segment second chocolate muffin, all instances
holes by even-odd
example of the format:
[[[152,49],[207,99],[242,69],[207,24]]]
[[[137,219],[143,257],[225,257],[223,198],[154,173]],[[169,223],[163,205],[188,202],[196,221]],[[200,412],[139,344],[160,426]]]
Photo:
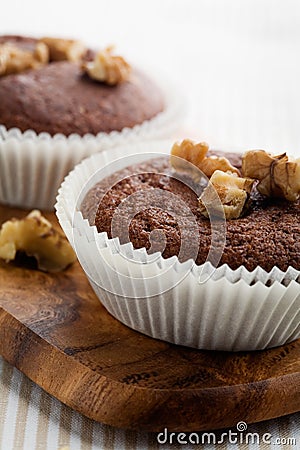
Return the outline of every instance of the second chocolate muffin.
[[[129,77],[124,81],[114,85],[110,85],[103,82],[96,81],[83,72],[80,63],[69,60],[50,60],[49,63],[17,73],[1,74],[0,79],[0,125],[4,125],[8,129],[15,127],[24,132],[29,129],[33,130],[37,133],[46,132],[52,135],[60,133],[66,136],[75,133],[82,136],[88,133],[95,135],[102,132],[120,131],[126,127],[131,128],[153,118],[164,109],[164,99],[159,87],[145,74],[140,70],[132,69]],[[0,45],[8,44],[26,51],[32,51],[39,41],[33,38],[18,36],[0,36]],[[90,60],[94,53],[87,49],[81,59]]]

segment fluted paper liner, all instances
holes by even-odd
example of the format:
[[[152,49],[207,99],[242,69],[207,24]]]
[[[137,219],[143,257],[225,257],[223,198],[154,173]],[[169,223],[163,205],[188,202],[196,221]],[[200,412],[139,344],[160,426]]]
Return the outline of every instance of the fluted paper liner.
[[[167,138],[177,131],[184,115],[184,104],[183,99],[178,91],[170,82],[166,82],[163,78],[153,76],[163,93],[165,104],[164,110],[151,119],[131,128],[124,128],[121,132],[113,131],[109,133],[102,132],[96,135],[88,134],[82,137],[76,134],[66,136],[59,134],[52,136],[47,133],[36,134],[32,129],[22,133],[18,128],[6,129],[5,125],[0,125],[0,203],[27,208],[37,208],[45,210],[53,209],[58,189],[63,179],[75,165],[79,163],[82,159],[95,153],[125,144],[138,142],[153,139]]]
[[[119,158],[137,153],[138,162],[142,160],[144,151],[145,158],[149,158],[149,152],[169,153],[171,142],[159,141],[116,148],[111,152],[94,155],[85,160],[72,171],[61,186],[57,200],[56,208],[59,221],[69,240],[76,251],[79,260],[97,296],[110,313],[126,325],[150,336],[177,344],[203,349],[234,351],[263,349],[284,344],[300,337],[300,272],[291,267],[284,273],[276,267],[269,273],[259,266],[251,273],[243,265],[235,271],[224,265],[214,270],[209,262],[197,267],[192,260],[180,264],[176,256],[165,260],[160,254],[148,255],[145,249],[135,250],[131,243],[121,245],[117,239],[109,239],[106,233],[98,233],[95,226],[90,226],[77,207],[79,194],[81,200],[92,186],[87,182],[96,171],[98,167],[102,167]],[[211,274],[204,282],[200,280],[203,273]],[[110,173],[103,172],[103,177]]]

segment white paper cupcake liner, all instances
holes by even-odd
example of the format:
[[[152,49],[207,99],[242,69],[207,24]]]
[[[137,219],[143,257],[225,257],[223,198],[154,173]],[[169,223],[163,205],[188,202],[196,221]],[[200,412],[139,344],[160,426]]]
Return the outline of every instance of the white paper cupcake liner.
[[[37,208],[45,210],[53,209],[58,189],[63,179],[73,167],[83,159],[95,153],[125,144],[170,137],[178,130],[184,115],[184,100],[174,85],[160,77],[156,82],[162,91],[165,103],[164,110],[153,118],[131,128],[124,128],[121,132],[115,131],[95,135],[88,134],[82,137],[76,134],[66,136],[59,134],[52,136],[47,133],[36,134],[32,129],[22,132],[17,128],[6,129],[5,125],[0,125],[0,203],[27,208]]]
[[[87,220],[83,218],[78,206],[91,186],[97,167],[106,167],[99,179],[110,174],[109,164],[119,158],[118,163],[114,163],[115,171],[125,166],[127,160],[124,156],[136,154],[136,163],[149,158],[149,152],[168,153],[172,144],[168,141],[159,141],[116,148],[112,151],[91,156],[76,167],[65,180],[59,191],[56,207],[58,219],[77,254],[79,260],[98,298],[112,315],[128,326],[150,336],[177,344],[193,347],[201,349],[235,351],[264,349],[285,344],[300,337],[300,272],[290,267],[285,273],[276,267],[269,273],[259,266],[251,273],[243,266],[236,270],[231,270],[226,264],[214,270],[209,262],[197,267],[191,260],[181,264],[176,256],[165,260],[160,254],[148,255],[145,249],[135,250],[131,243],[121,245],[117,238],[109,239],[106,233],[98,233],[95,226],[90,226]],[[203,278],[205,272],[211,276]]]

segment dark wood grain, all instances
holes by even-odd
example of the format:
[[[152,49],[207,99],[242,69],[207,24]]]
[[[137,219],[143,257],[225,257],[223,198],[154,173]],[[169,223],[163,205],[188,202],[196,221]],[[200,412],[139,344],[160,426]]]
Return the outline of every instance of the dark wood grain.
[[[233,426],[241,420],[251,423],[295,412],[300,410],[300,340],[285,346],[267,351],[243,353],[210,352],[181,347],[149,338],[124,326],[108,314],[94,294],[80,266],[76,264],[63,273],[52,275],[10,264],[0,263],[0,353],[4,358],[55,397],[88,417],[114,426],[152,431],[159,431],[166,427],[171,431],[193,431]],[[0,207],[0,223],[13,216],[24,216],[24,211]],[[55,216],[48,213],[47,218],[55,222]]]

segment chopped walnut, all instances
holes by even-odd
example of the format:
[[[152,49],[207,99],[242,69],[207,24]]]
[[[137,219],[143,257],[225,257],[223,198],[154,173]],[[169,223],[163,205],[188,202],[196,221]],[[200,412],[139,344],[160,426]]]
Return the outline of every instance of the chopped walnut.
[[[120,83],[128,79],[131,69],[131,67],[123,57],[114,55],[112,53],[114,47],[107,47],[106,49],[98,53],[95,57],[93,61],[83,63],[83,70],[93,79],[99,81],[104,82],[109,85],[115,85]]]
[[[25,50],[18,47],[10,43],[0,44],[0,76],[23,72],[23,71],[31,69],[35,69],[39,67],[48,63],[49,58],[49,54],[47,46],[39,41],[36,45],[33,51]]]
[[[229,171],[238,175],[240,174],[239,170],[233,166],[231,164],[225,157],[212,156],[206,157],[209,148],[208,144],[204,142],[200,143],[195,143],[189,139],[185,139],[180,143],[175,143],[171,150],[171,164],[175,170],[180,171],[192,170],[192,167],[188,168],[185,161],[187,161],[195,166],[203,172],[207,177],[211,177],[216,170],[220,170],[225,172]],[[178,158],[172,158],[172,156],[176,156]]]
[[[290,201],[297,201],[300,195],[300,159],[296,160],[289,159],[289,158],[285,153],[274,157],[263,150],[253,150],[247,152],[243,155],[242,166],[243,176],[250,177],[259,180],[259,184],[257,186],[258,191],[262,194],[271,197],[278,197],[285,198]]]
[[[32,256],[36,258],[40,270],[51,272],[56,272],[64,270],[68,266],[73,263],[76,259],[75,253],[64,235],[57,231],[48,220],[45,219],[38,210],[34,210],[22,220],[12,219],[4,223],[0,231],[0,257],[8,262],[15,259],[17,251],[22,251],[28,256]]]
[[[179,170],[186,166],[185,162],[181,160],[183,159],[189,162],[198,168],[205,158],[209,148],[208,144],[204,142],[196,143],[188,139],[184,139],[181,143],[175,142],[171,150],[171,156],[175,156],[179,158],[171,158],[171,162],[174,169]]]
[[[46,45],[41,42],[38,42],[35,47],[34,51],[34,55],[35,59],[43,65],[47,64],[49,61],[49,51]]]
[[[246,208],[249,197],[254,181],[248,178],[242,178],[233,173],[229,172],[225,173],[217,169],[210,178],[210,182],[203,192],[199,199],[199,209],[202,215],[208,218],[210,213],[217,216],[225,217],[227,219],[237,219],[242,215]]]
[[[76,62],[82,61],[81,60],[84,55],[86,51],[86,46],[82,42],[78,40],[65,39],[57,38],[45,37],[39,40],[43,43],[48,47],[51,61],[64,61],[64,60]]]

